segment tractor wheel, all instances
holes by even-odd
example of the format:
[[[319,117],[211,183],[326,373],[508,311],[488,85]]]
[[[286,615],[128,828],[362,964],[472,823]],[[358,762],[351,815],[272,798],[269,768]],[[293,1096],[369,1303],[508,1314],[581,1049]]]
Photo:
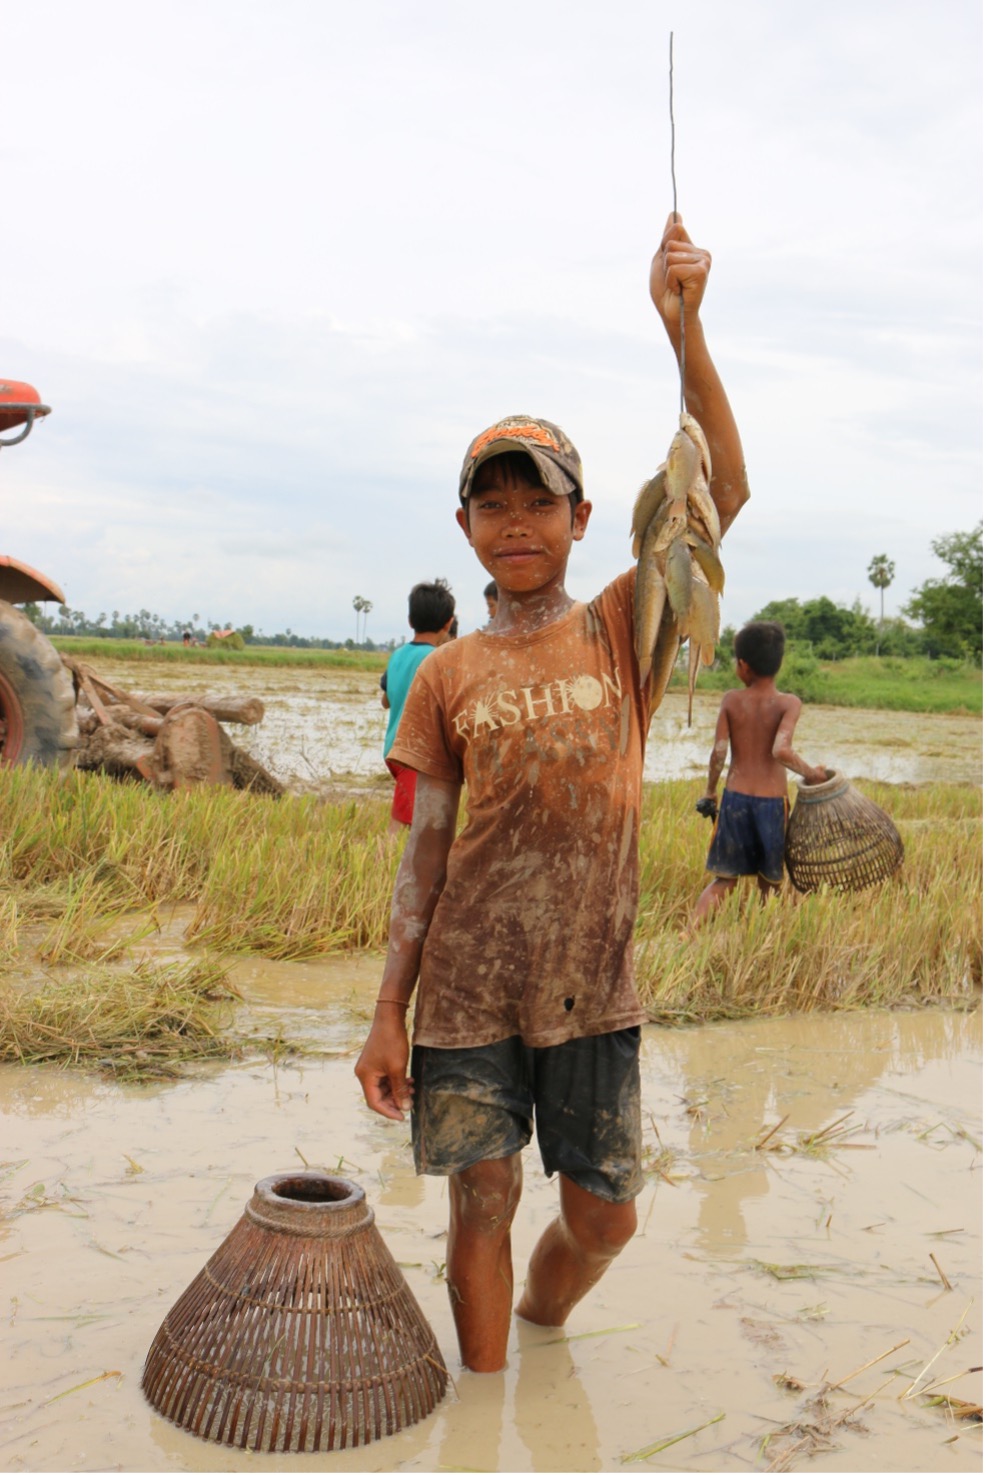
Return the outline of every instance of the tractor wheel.
[[[20,610],[0,600],[0,765],[33,763],[59,768],[71,766],[78,737],[73,680],[53,646]]]

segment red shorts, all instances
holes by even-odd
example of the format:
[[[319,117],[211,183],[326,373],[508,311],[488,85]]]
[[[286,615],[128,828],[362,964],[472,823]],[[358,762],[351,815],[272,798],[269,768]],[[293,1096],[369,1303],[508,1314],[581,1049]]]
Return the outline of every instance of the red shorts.
[[[385,762],[395,781],[395,789],[392,803],[391,816],[394,821],[409,826],[412,822],[417,774],[416,770],[386,757]]]

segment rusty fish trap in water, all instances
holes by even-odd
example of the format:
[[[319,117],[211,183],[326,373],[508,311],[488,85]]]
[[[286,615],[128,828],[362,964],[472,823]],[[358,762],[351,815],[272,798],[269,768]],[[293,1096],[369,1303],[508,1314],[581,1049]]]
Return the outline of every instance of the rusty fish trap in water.
[[[814,785],[799,783],[786,834],[785,861],[792,884],[801,892],[813,892],[825,885],[836,891],[861,891],[889,878],[900,868],[904,853],[903,842],[892,820],[881,808],[856,790],[842,772],[829,770],[826,782]]]
[[[428,1415],[444,1395],[449,1377],[433,1333],[379,1233],[362,1189],[349,1181],[306,1170],[261,1179],[239,1222],[169,1312],[150,1347],[142,1379],[143,1391],[154,1408],[178,1426],[205,1439],[253,1451],[294,1453],[353,1448],[403,1429]]]

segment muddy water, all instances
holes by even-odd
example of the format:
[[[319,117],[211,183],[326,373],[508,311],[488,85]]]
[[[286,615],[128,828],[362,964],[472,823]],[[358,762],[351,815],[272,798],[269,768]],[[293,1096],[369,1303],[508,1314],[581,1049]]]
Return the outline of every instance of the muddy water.
[[[981,1364],[981,1018],[941,1013],[836,1016],[644,1032],[643,1079],[648,1175],[636,1238],[562,1333],[515,1324],[505,1373],[484,1378],[459,1372],[443,1277],[446,1198],[442,1181],[414,1178],[405,1131],[365,1111],[352,1071],[380,971],[376,958],[295,963],[237,962],[245,1031],[305,1040],[314,1053],[277,1068],[262,1058],[191,1073],[179,1082],[133,1088],[74,1073],[0,1066],[0,1250],[4,1289],[0,1341],[0,1467],[11,1470],[623,1470],[729,1471],[781,1467],[821,1470],[972,1470],[981,1468],[980,1430],[930,1403],[923,1390],[938,1381],[957,1400],[981,1397],[972,1367]],[[357,1179],[438,1339],[457,1385],[427,1421],[365,1449],[318,1457],[240,1456],[176,1430],[146,1405],[138,1386],[143,1359],[163,1316],[237,1221],[257,1179],[304,1163]],[[232,728],[235,737],[296,788],[390,785],[379,759],[384,721],[373,676],[280,670],[201,673],[162,667],[139,673],[144,688],[255,691],[268,705],[259,729]],[[799,734],[805,754],[851,774],[904,782],[982,780],[980,722],[807,708]],[[704,770],[717,699],[700,699],[690,734],[680,698],[668,698],[649,743],[648,777],[696,776]],[[527,1185],[513,1235],[517,1280],[556,1200],[532,1149],[525,1156]],[[186,917],[177,912],[155,947],[180,954]],[[137,686],[133,666],[101,673],[125,688]]]
[[[295,789],[319,789],[336,782],[377,785],[386,793],[391,783],[381,758],[386,715],[380,705],[378,679],[373,673],[250,667],[207,670],[164,663],[135,666],[93,663],[101,676],[124,689],[236,692],[260,696],[267,707],[263,722],[255,728],[229,727],[234,740]],[[895,783],[982,783],[982,722],[977,718],[806,706],[798,728],[798,747],[810,761],[843,770],[850,778],[863,777]],[[696,698],[691,729],[687,725],[687,698],[676,692],[667,696],[651,727],[644,773],[648,781],[704,776],[720,699],[712,694]]]
[[[762,1469],[789,1453],[793,1468],[821,1470],[978,1470],[981,1433],[920,1396],[936,1380],[955,1398],[978,1399],[981,1300],[980,1016],[932,1012],[776,1020],[672,1032],[648,1028],[643,1053],[645,1143],[650,1162],[637,1237],[561,1333],[515,1323],[505,1373],[486,1377],[460,1373],[443,1278],[446,1201],[442,1181],[414,1178],[405,1130],[365,1110],[352,1071],[377,981],[378,959],[297,963],[240,962],[233,975],[247,998],[242,1025],[266,1034],[275,1020],[321,1053],[278,1067],[257,1058],[165,1085],[124,1086],[69,1072],[0,1066],[0,1247],[4,1276],[0,1369],[0,1462],[5,1470],[348,1470],[614,1471],[657,1442],[687,1436],[637,1463],[648,1469],[711,1471]],[[238,1455],[175,1429],[147,1406],[138,1388],[143,1359],[163,1316],[237,1221],[257,1179],[304,1163],[353,1178],[364,1187],[382,1233],[434,1330],[457,1386],[423,1423],[363,1449],[324,1457]],[[532,1149],[525,1155],[526,1189],[513,1234],[517,1280],[556,1200]],[[826,1381],[839,1385],[818,1409],[810,1403]]]

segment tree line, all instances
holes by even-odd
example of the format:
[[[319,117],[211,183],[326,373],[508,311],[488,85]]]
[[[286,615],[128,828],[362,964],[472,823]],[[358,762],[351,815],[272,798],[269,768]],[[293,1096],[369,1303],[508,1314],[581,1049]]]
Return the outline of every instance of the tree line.
[[[23,607],[25,613],[44,634],[74,636],[101,639],[143,640],[150,643],[182,643],[186,634],[198,645],[206,645],[211,635],[234,628],[208,619],[203,621],[198,613],[185,620],[170,620],[144,608],[136,613],[104,612],[92,619],[83,612],[60,604],[55,614],[50,614],[38,603],[27,603]],[[241,636],[245,645],[322,649],[391,650],[397,642],[375,643],[366,638],[360,641],[301,636],[290,629],[270,635],[249,623],[235,628],[234,633]]]
[[[955,659],[982,664],[983,627],[982,522],[971,532],[944,535],[932,541],[931,548],[949,571],[941,577],[925,581],[902,607],[904,617],[883,620],[883,594],[893,581],[895,566],[885,554],[876,555],[869,564],[868,577],[881,594],[881,616],[875,620],[856,599],[851,606],[839,605],[825,596],[803,601],[793,597],[771,601],[752,618],[777,621],[783,625],[790,644],[807,648],[817,659],[830,660],[877,654],[899,657],[918,656]],[[720,653],[725,660],[731,659],[731,630],[723,630]]]
[[[881,596],[880,619],[870,616],[858,599],[848,608],[822,596],[804,601],[791,597],[769,602],[753,618],[777,620],[784,625],[789,642],[809,649],[817,659],[830,660],[870,654],[959,659],[982,664],[983,607],[982,522],[971,532],[946,534],[933,540],[930,547],[948,570],[943,576],[925,581],[902,607],[904,616],[883,620],[883,595],[894,579],[894,564],[885,553],[873,557],[867,575]],[[94,620],[62,604],[56,615],[46,614],[38,604],[26,604],[25,613],[47,634],[180,642],[187,632],[196,643],[205,644],[210,634],[224,627],[195,613],[187,620],[168,620],[144,608],[135,614],[101,613]],[[374,606],[360,595],[353,599],[358,638],[342,640],[300,636],[289,628],[270,636],[249,623],[237,628],[245,644],[331,649],[392,650],[397,642],[374,643],[366,637],[366,617]],[[724,661],[731,661],[731,629],[722,632],[719,654]]]

